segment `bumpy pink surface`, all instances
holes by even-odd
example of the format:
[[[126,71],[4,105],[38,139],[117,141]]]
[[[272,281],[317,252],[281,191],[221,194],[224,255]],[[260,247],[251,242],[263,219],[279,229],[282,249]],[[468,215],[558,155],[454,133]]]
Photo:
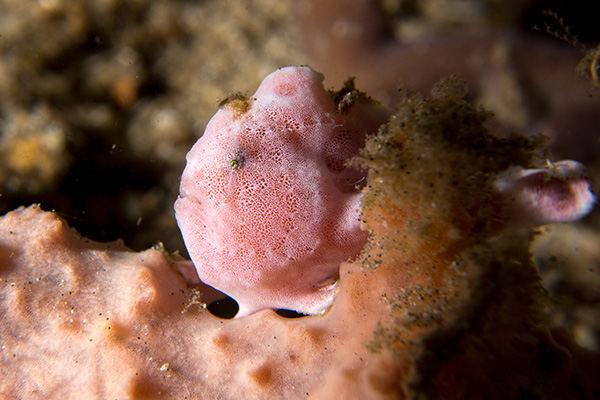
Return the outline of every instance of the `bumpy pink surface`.
[[[346,162],[363,146],[366,134],[374,132],[383,120],[384,113],[368,113],[369,105],[358,105],[345,114],[336,113],[336,106],[331,95],[322,86],[323,76],[308,67],[286,67],[268,75],[249,101],[249,108],[227,105],[218,111],[209,123],[204,134],[187,155],[187,165],[181,179],[180,198],[175,202],[176,217],[188,250],[201,280],[233,297],[241,307],[237,318],[267,308],[283,308],[310,314],[321,313],[331,304],[340,263],[357,255],[366,242],[367,235],[360,227],[359,216],[360,194],[355,186],[363,180],[362,173],[346,166]]]

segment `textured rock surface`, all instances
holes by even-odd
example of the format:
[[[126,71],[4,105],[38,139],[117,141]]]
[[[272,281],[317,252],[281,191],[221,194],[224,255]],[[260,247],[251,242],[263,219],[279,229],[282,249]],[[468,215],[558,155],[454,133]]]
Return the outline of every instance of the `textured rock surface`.
[[[366,248],[354,263],[341,264],[340,287],[332,307],[326,315],[287,319],[268,309],[240,319],[226,320],[214,316],[201,305],[212,300],[207,288],[189,285],[175,270],[172,258],[154,249],[134,254],[119,243],[101,244],[81,239],[54,215],[34,208],[13,211],[0,219],[0,376],[0,395],[4,398],[155,398],[161,395],[172,399],[209,398],[233,399],[310,398],[388,399],[393,398],[492,398],[555,397],[563,399],[598,398],[598,354],[578,349],[564,332],[547,329],[545,294],[528,252],[529,232],[513,230],[494,235],[493,209],[480,206],[490,192],[494,175],[514,163],[527,164],[531,157],[526,141],[504,141],[490,137],[481,123],[486,119],[454,95],[443,93],[432,99],[409,96],[385,132],[367,142],[361,163],[370,169],[363,204],[363,220],[370,234]]]
[[[252,92],[266,74],[283,65],[309,64],[325,73],[327,65],[319,66],[300,50],[302,36],[290,7],[298,1],[264,0],[207,0],[191,2],[186,0],[92,0],[70,1],[4,0],[0,2],[0,215],[25,204],[40,203],[44,209],[55,211],[85,236],[101,241],[122,238],[129,247],[139,251],[161,240],[169,250],[186,251],[172,213],[186,154],[218,107],[215,98],[225,98],[230,91]],[[513,32],[537,35],[551,46],[559,40],[543,32],[532,32],[533,25],[558,27],[555,19],[541,19],[543,9],[555,9],[582,42],[595,47],[600,25],[595,23],[600,3],[583,0],[484,1],[444,0],[388,0],[374,3],[384,6],[384,23],[399,41],[413,42],[415,50],[426,52],[426,68],[417,68],[414,74],[392,76],[388,90],[395,90],[398,80],[426,80],[425,91],[441,76],[449,61],[420,39],[449,36],[462,29],[484,32],[501,26]],[[554,59],[533,70],[533,77],[514,75],[515,68],[498,58],[490,70],[482,66],[482,78],[500,77],[487,81],[496,95],[481,100],[500,117],[520,121],[524,114],[545,112],[545,96],[524,97],[519,85],[531,90],[559,88],[556,84],[574,75],[571,65],[536,88],[534,82],[557,65]],[[574,327],[594,327],[599,319],[587,312],[574,280],[563,278],[566,308],[560,311]],[[586,116],[576,109],[554,129],[565,135],[562,144],[574,150],[597,150],[597,126],[591,126],[593,145],[583,146],[571,133],[587,122]],[[596,213],[581,226],[591,227],[591,237],[570,236],[571,255],[580,254],[582,246],[571,238],[593,240],[600,224],[600,216]],[[570,276],[570,262],[553,264],[551,279]],[[318,3],[324,17],[341,16],[330,1]],[[592,328],[592,339],[584,342],[600,349],[600,329]],[[590,174],[600,177],[600,162],[585,162]],[[577,101],[588,102],[590,94],[597,99],[596,89],[589,85],[589,91]],[[357,85],[364,90],[370,75],[357,78]],[[499,56],[503,55],[501,45],[484,49]],[[398,66],[411,70],[411,64],[403,60]],[[556,98],[566,100],[565,92],[560,89]],[[348,72],[339,75],[340,83],[348,77]],[[329,34],[319,39],[322,43],[332,38]],[[577,281],[587,281],[585,272]],[[349,25],[342,23],[335,26],[342,29]],[[552,252],[540,255],[551,259]],[[599,270],[597,261],[590,268]],[[555,239],[564,242],[561,233]]]

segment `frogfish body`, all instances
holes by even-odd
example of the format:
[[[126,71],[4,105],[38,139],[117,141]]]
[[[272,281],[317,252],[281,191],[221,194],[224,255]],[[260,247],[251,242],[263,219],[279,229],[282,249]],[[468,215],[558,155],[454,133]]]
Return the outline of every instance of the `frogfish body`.
[[[320,314],[329,307],[333,299],[340,263],[358,255],[367,240],[367,234],[360,227],[359,214],[361,197],[359,187],[364,180],[364,172],[350,167],[347,162],[364,146],[366,136],[377,131],[378,126],[387,120],[389,113],[371,103],[358,101],[347,109],[341,109],[335,95],[322,87],[323,76],[308,67],[287,67],[278,70],[266,77],[254,95],[249,98],[234,96],[225,101],[209,123],[204,134],[187,154],[187,164],[181,179],[180,195],[175,204],[176,218],[200,280],[236,299],[240,308],[236,318],[248,315],[263,309],[288,309],[307,314]]]

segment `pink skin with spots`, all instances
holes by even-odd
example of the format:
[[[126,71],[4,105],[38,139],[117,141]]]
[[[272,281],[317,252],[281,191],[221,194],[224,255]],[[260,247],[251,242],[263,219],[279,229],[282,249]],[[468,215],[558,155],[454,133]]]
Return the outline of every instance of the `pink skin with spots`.
[[[337,113],[333,98],[322,86],[323,76],[308,67],[286,67],[268,75],[250,100],[248,110],[226,105],[216,113],[209,123],[204,134],[187,155],[187,165],[181,179],[180,196],[175,204],[176,217],[190,255],[201,280],[234,298],[241,308],[235,318],[248,315],[263,309],[289,309],[308,314],[323,313],[332,302],[340,263],[357,255],[366,242],[368,234],[361,230],[359,221],[360,193],[356,185],[364,181],[364,173],[346,166],[346,162],[363,147],[366,135],[374,132],[389,116],[388,112],[368,104],[357,104],[347,113]]]

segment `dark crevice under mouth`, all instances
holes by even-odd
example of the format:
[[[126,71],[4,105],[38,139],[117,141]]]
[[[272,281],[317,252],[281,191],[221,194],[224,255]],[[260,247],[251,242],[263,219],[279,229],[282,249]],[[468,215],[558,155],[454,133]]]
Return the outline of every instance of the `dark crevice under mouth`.
[[[208,311],[215,316],[224,319],[233,319],[238,312],[239,311],[239,307],[236,301],[232,297],[226,296],[210,302],[207,306]],[[283,309],[279,309],[275,311],[281,317],[290,319],[299,318],[307,316],[306,314],[299,313],[295,311],[291,310]]]

